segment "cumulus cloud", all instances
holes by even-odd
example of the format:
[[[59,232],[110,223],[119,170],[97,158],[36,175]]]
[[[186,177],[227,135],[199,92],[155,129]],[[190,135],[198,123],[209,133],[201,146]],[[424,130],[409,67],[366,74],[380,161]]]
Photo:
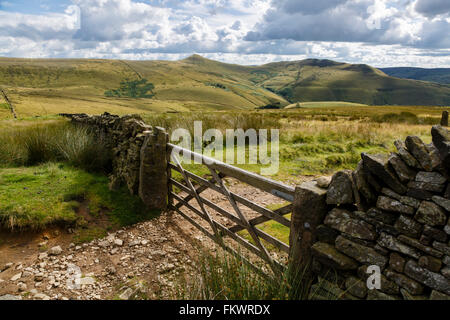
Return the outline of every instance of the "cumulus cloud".
[[[77,32],[74,37],[84,41],[101,41],[99,42],[119,40],[131,37],[142,37],[145,32],[154,34],[161,30],[160,24],[167,20],[169,13],[167,9],[157,8],[144,3],[136,3],[129,0],[74,0],[74,3],[80,8],[81,14],[81,27]]]
[[[415,7],[416,11],[428,17],[434,17],[438,15],[446,14],[450,14],[450,1],[448,0],[419,0],[415,3]]]
[[[290,13],[316,14],[317,14],[330,9],[335,8],[347,2],[347,0],[317,0],[313,1],[307,0],[289,0],[281,2],[281,7],[285,12]]]
[[[246,39],[250,41],[276,39],[290,39],[298,41],[329,41],[352,42],[385,43],[407,43],[412,41],[411,34],[399,32],[397,20],[401,14],[394,8],[388,8],[385,2],[380,0],[373,1],[367,0],[356,1],[348,0],[319,1],[309,2],[305,1],[281,0],[273,3],[275,8],[267,13],[263,22],[256,26],[256,31],[249,32]]]
[[[384,66],[411,64],[425,66],[450,66],[450,40],[448,32],[450,20],[444,8],[448,1],[429,0],[200,0],[71,0],[72,4],[56,13],[25,14],[0,10],[0,55],[23,57],[66,57],[144,59],[179,59],[194,53],[202,54],[210,58],[234,63],[255,64],[284,60],[296,60],[311,57]]]
[[[254,30],[247,33],[245,39],[249,41],[266,41],[276,39],[290,39],[296,41],[323,41],[346,42],[361,42],[371,44],[400,44],[406,46],[437,48],[447,48],[450,41],[450,34],[444,30],[450,30],[449,20],[444,18],[435,19],[431,22],[416,13],[419,11],[434,15],[447,12],[450,5],[449,0],[418,0],[415,4],[416,11],[410,9],[409,1],[399,0],[394,2],[385,0],[336,0],[326,1],[318,0],[313,2],[307,1],[282,0],[272,2],[273,8],[266,13],[263,21],[255,26]]]

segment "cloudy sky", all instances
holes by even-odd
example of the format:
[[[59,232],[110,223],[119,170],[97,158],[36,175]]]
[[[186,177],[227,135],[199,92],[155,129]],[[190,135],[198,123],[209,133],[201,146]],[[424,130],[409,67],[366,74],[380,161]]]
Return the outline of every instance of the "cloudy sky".
[[[354,63],[366,63],[377,67],[396,66],[450,67],[450,0],[190,0],[184,1],[160,0],[0,0],[0,56],[13,57],[53,58],[57,57],[139,59],[180,59],[195,53],[220,61],[244,64],[260,64],[275,61],[311,58],[321,58]]]

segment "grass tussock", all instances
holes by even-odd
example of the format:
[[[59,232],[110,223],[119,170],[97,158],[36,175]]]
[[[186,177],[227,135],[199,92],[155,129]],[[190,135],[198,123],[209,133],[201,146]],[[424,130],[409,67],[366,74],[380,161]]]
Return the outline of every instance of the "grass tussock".
[[[292,269],[288,268],[281,276],[275,278],[267,276],[263,276],[256,272],[240,258],[235,256],[224,253],[218,253],[214,255],[210,253],[204,252],[199,255],[198,267],[199,265],[199,278],[193,279],[189,282],[183,280],[179,285],[176,299],[203,300],[305,300],[309,298],[309,293],[313,280],[307,271],[307,268],[294,273]]]
[[[7,129],[0,130],[0,166],[6,167],[17,166],[30,166],[52,161],[54,162],[63,161],[75,166],[91,171],[107,171],[110,166],[111,158],[108,150],[104,148],[103,144],[94,138],[93,134],[90,133],[88,128],[75,126],[63,121],[43,125],[39,124],[34,124],[26,126],[18,126]]]
[[[203,132],[210,129],[218,129],[225,137],[226,129],[242,129],[246,131],[250,129],[258,130],[263,129],[279,129],[281,126],[280,117],[270,113],[246,112],[215,112],[203,113],[200,112],[196,113],[185,113],[163,114],[150,114],[142,116],[147,124],[154,126],[164,127],[170,134],[176,129],[182,128],[187,130],[193,138],[194,134],[194,121],[201,121]]]

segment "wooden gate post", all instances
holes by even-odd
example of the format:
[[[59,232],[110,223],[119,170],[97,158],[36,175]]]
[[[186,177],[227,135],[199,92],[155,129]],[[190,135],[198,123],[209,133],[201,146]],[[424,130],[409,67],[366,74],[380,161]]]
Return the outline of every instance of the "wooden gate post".
[[[448,126],[449,124],[449,112],[447,111],[443,111],[442,113],[441,122],[441,126]]]
[[[15,120],[16,118],[17,120],[17,115],[13,106],[11,102],[6,94],[6,92],[2,89],[0,87],[0,92],[1,92],[5,100],[9,106],[11,112]]]
[[[294,268],[300,268],[310,262],[311,254],[310,248],[316,241],[316,228],[322,223],[327,212],[326,195],[327,190],[317,187],[316,182],[310,181],[302,184],[296,187],[295,191],[292,216],[291,216],[290,239],[290,251],[289,258],[290,262]]]
[[[152,131],[145,131],[146,137],[140,152],[140,166],[139,189],[139,195],[145,204],[150,209],[157,209],[164,210],[167,208],[168,194],[168,178],[167,169],[168,165],[167,152],[168,135],[164,129],[159,127],[154,127]]]

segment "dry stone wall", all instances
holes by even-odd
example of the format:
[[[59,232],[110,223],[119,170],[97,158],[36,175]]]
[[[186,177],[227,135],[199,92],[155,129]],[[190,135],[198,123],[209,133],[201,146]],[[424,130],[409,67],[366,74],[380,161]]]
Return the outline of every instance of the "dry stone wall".
[[[73,124],[77,125],[88,126],[98,140],[98,143],[102,143],[112,154],[112,171],[110,177],[110,189],[116,189],[125,183],[131,194],[139,195],[149,207],[163,210],[166,206],[167,191],[166,160],[166,153],[161,151],[166,147],[154,142],[162,140],[162,144],[166,143],[166,134],[162,129],[149,126],[137,115],[116,116],[106,113],[92,116],[84,114],[60,114],[64,116],[70,118]]]
[[[354,171],[346,170],[336,173],[329,182],[323,178],[298,187],[296,197],[298,202],[292,220],[291,245],[297,245],[299,261],[310,258],[311,268],[321,284],[317,284],[312,288],[327,296],[331,295],[346,299],[450,299],[450,185],[449,181],[450,157],[450,136],[448,130],[440,126],[433,126],[432,131],[433,143],[426,144],[416,136],[407,137],[405,142],[395,141],[397,152],[389,156],[362,154],[362,160]],[[366,283],[368,276],[367,267],[377,265],[381,271],[381,289],[368,290]],[[309,205],[315,203],[314,208]]]

